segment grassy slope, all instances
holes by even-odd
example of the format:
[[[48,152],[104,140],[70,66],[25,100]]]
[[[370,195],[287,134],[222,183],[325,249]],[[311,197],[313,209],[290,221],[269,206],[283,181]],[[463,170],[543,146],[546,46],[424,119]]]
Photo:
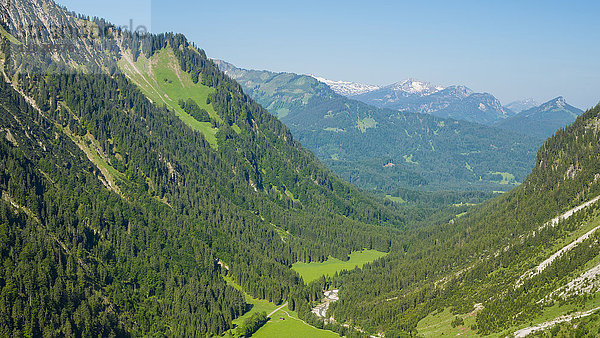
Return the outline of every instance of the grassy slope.
[[[272,337],[276,336],[295,337],[328,337],[339,336],[335,333],[327,330],[318,329],[310,325],[299,319],[297,313],[286,306],[273,314],[270,320],[260,329],[252,337]],[[374,250],[365,250],[351,253],[348,261],[344,262],[338,259],[330,257],[327,261],[320,263],[295,263],[292,268],[298,272],[307,283],[318,278],[323,275],[331,275],[344,269],[348,270],[358,266],[361,267],[366,263],[371,262],[388,254]],[[237,326],[241,325],[246,318],[257,312],[265,312],[268,314],[279,307],[278,305],[264,300],[254,298],[243,291],[241,287],[237,284],[229,277],[225,277],[226,282],[240,291],[244,292],[246,302],[252,305],[251,309],[243,315],[232,322]],[[279,318],[285,318],[283,321]]]
[[[478,337],[479,335],[469,327],[474,324],[476,316],[472,314],[459,314],[458,316],[464,319],[464,325],[453,328],[450,324],[455,317],[447,307],[443,312],[429,315],[420,321],[417,326],[418,335],[423,337],[454,336],[458,335]],[[503,337],[510,336],[516,331],[520,329],[532,326],[552,320],[563,315],[579,311],[583,312],[600,306],[600,295],[596,294],[583,304],[574,304],[570,303],[562,304],[557,303],[550,307],[544,309],[540,315],[533,321],[509,328],[508,330],[490,335],[488,337]]]
[[[324,275],[332,276],[336,272],[343,270],[350,270],[356,267],[361,267],[366,263],[371,262],[386,255],[385,253],[374,250],[364,250],[362,251],[354,252],[350,254],[350,259],[345,262],[335,258],[331,257],[326,261],[321,263],[314,262],[308,263],[300,262],[293,264],[292,268],[301,275],[305,283],[315,280]]]
[[[323,337],[333,337],[338,335],[331,331],[318,329],[310,325],[299,319],[297,313],[290,310],[287,306],[274,313],[271,319],[260,329],[256,333],[251,336],[256,337]],[[240,325],[249,317],[253,314],[259,312],[265,312],[268,314],[279,307],[275,304],[264,300],[254,298],[243,291],[241,287],[228,277],[224,277],[225,281],[230,285],[243,292],[247,303],[252,305],[252,309],[233,321],[236,327]],[[282,321],[280,318],[286,318]]]
[[[465,324],[452,328],[451,323],[455,317],[448,308],[442,312],[438,312],[429,315],[420,321],[417,326],[417,329],[419,336],[428,337],[436,337],[444,335],[445,336],[449,335],[454,336],[458,335],[465,336],[477,336],[469,327],[475,323],[475,314],[463,314],[458,316],[462,318]]]
[[[451,314],[448,308],[444,312],[429,315],[420,321],[417,326],[417,330],[420,336],[431,337],[450,334],[455,335],[459,334],[470,336],[477,336],[469,327],[475,323],[475,317],[471,314],[459,314],[458,316],[464,319],[465,325],[460,327],[452,328],[451,323],[455,316]],[[583,303],[577,304],[566,302],[562,304],[555,302],[554,305],[544,308],[541,314],[531,321],[514,326],[503,332],[493,334],[490,336],[499,337],[503,337],[509,335],[518,330],[523,328],[532,326],[552,320],[563,315],[578,311],[585,311],[593,309],[600,306],[600,294],[592,294],[590,298]],[[548,249],[542,250],[535,256],[530,256],[523,264],[532,267],[536,265],[592,229],[600,225],[600,217],[596,217],[590,221],[582,224],[578,228],[568,235],[559,239]],[[577,277],[582,273],[600,263],[600,256],[597,256],[572,275],[573,279]]]
[[[287,306],[276,312],[268,322],[254,334],[251,337],[287,337],[292,338],[317,337],[340,337],[337,333],[330,331],[316,328],[299,319],[296,312],[292,311],[291,312]],[[284,317],[284,320],[279,319]]]
[[[199,83],[193,84],[190,75],[182,71],[173,52],[169,47],[157,52],[149,60],[143,55],[139,56],[137,61],[133,62],[129,56],[124,56],[119,62],[119,67],[142,91],[152,102],[166,105],[191,128],[202,133],[212,147],[216,147],[217,143],[215,135],[218,129],[212,127],[211,122],[199,122],[183,110],[178,104],[179,98],[184,100],[191,98],[202,108],[206,110],[215,121],[222,122],[222,120],[215,111],[213,105],[206,103],[207,97],[215,90]]]
[[[12,35],[8,32],[2,27],[0,25],[0,35],[5,37],[12,43],[20,46],[22,43]]]
[[[258,299],[254,298],[248,294],[243,291],[242,288],[229,277],[224,277],[225,281],[230,285],[244,293],[246,303],[252,305],[251,309],[243,315],[232,321],[234,325],[237,326],[241,325],[245,320],[253,314],[259,312],[265,312],[268,314],[277,308],[277,305],[266,300]]]

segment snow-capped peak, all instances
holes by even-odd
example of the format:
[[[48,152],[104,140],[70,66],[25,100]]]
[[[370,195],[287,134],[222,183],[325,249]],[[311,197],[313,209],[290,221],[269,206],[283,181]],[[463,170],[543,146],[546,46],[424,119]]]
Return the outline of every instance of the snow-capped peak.
[[[555,101],[557,106],[562,108],[563,107],[566,105],[566,99],[565,101],[564,97],[560,96],[555,99]]]
[[[541,105],[540,108],[544,111],[550,111],[554,109],[558,109],[565,108],[567,104],[565,99],[561,96],[559,96]]]
[[[325,84],[329,86],[332,90],[338,94],[346,96],[350,96],[362,94],[376,90],[380,88],[379,86],[346,81],[336,81],[327,79],[310,74],[308,75]]]
[[[406,92],[404,93],[413,94],[428,95],[442,90],[445,88],[441,86],[436,86],[426,82],[415,79],[409,78],[409,79],[389,85],[388,88],[397,91]]]

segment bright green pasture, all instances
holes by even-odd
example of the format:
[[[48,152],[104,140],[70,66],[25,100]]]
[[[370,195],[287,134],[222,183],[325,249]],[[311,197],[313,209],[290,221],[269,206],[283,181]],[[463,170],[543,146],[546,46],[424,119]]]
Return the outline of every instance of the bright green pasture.
[[[365,250],[361,251],[357,251],[350,254],[350,259],[344,262],[336,258],[330,257],[324,262],[314,262],[308,263],[298,262],[292,265],[292,269],[299,273],[302,277],[305,283],[308,283],[319,278],[324,275],[329,276],[333,276],[335,272],[339,272],[342,270],[350,270],[356,267],[361,267],[366,263],[368,263],[386,255],[386,253],[375,250]]]

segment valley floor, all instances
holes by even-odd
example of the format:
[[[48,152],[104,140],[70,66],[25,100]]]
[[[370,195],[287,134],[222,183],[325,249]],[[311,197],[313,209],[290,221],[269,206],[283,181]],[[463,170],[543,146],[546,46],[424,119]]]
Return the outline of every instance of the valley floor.
[[[236,327],[240,325],[253,314],[259,312],[266,312],[270,318],[268,322],[260,328],[257,332],[251,336],[256,337],[335,337],[339,335],[331,331],[316,328],[299,319],[297,313],[289,309],[286,303],[280,306],[265,300],[256,299],[244,292],[246,302],[252,306],[250,310],[240,317],[233,321]],[[226,282],[230,285],[243,292],[242,288],[229,277],[225,277]],[[235,329],[228,331],[235,336]]]
[[[305,283],[308,283],[319,278],[324,275],[329,276],[333,276],[337,272],[344,270],[350,270],[356,267],[361,267],[366,263],[368,263],[386,255],[386,253],[375,250],[363,250],[361,251],[351,252],[349,261],[342,261],[336,258],[331,257],[324,262],[316,262],[306,263],[300,262],[293,264],[292,268],[301,275]]]
[[[297,312],[290,310],[286,303],[279,306],[268,301],[254,298],[248,294],[237,284],[229,276],[223,278],[230,285],[244,293],[245,300],[251,307],[246,313],[233,321],[233,323],[236,327],[241,325],[244,321],[255,313],[265,312],[269,318],[268,322],[255,333],[251,336],[256,337],[331,337],[338,336],[338,334],[328,330],[319,329],[310,325],[298,318]],[[360,267],[388,254],[374,250],[361,250],[363,251],[352,252],[348,261],[343,261],[331,257],[325,262],[295,263],[292,268],[299,273],[306,283],[315,280],[324,275],[331,276],[344,269],[348,270]],[[324,304],[337,300],[337,290],[326,291],[325,295],[327,300]],[[327,308],[325,307],[318,315],[323,316]],[[229,331],[235,336],[235,328]]]

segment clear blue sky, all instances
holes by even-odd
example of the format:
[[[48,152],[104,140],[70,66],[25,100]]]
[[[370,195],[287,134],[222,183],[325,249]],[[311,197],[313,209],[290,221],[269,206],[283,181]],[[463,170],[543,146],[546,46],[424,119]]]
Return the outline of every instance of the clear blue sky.
[[[468,1],[464,0],[448,1],[333,1],[321,0],[285,1],[125,0],[57,0],[76,12],[104,17],[119,25],[129,24],[129,20],[149,26],[153,32],[171,31],[184,33],[212,57],[226,60],[244,68],[314,74],[336,80],[345,80],[376,84],[387,84],[412,77],[443,85],[463,84],[477,91],[492,93],[505,104],[524,97],[532,97],[541,102],[562,94],[571,104],[586,109],[600,101],[600,1]]]

